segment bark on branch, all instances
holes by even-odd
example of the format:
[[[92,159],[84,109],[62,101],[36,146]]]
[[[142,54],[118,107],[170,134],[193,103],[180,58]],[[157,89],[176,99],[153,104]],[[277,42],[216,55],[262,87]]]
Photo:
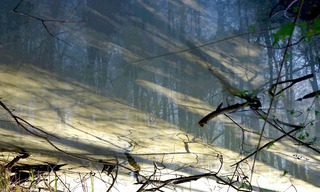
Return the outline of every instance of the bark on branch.
[[[221,108],[223,103],[222,103],[218,106],[216,110],[210,113],[201,119],[198,123],[198,124],[200,127],[204,127],[208,122],[209,121],[214,118],[222,114],[223,114],[227,113],[232,112],[245,107],[246,106],[248,106],[248,102],[246,102],[244,103],[231,105],[227,107],[223,108]]]

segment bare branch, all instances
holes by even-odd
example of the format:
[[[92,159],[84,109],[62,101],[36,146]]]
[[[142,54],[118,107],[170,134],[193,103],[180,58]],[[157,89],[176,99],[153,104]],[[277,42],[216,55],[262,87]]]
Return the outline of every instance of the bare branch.
[[[84,21],[76,21],[64,20],[48,19],[44,19],[30,14],[18,11],[18,9],[21,5],[24,0],[20,0],[20,2],[16,5],[12,11],[16,14],[18,14],[24,16],[40,21],[45,29],[49,35],[56,39],[65,43],[70,46],[72,45],[68,42],[62,39],[57,35],[55,34],[48,28],[47,24],[48,22],[63,23],[61,24],[69,23],[73,23],[86,22]]]

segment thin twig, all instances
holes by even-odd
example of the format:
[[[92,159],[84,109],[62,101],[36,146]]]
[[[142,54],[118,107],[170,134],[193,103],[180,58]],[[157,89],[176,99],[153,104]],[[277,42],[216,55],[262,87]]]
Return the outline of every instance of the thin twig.
[[[48,22],[65,23],[74,23],[85,22],[83,21],[75,21],[65,20],[47,19],[43,19],[39,17],[26,13],[18,11],[18,9],[24,0],[20,0],[19,4],[18,2],[17,4],[12,11],[17,14],[24,16],[26,16],[33,19],[40,21],[45,29],[49,35],[56,39],[65,43],[70,46],[72,45],[68,42],[62,39],[58,36],[51,32],[51,31],[48,27],[46,23]]]
[[[280,140],[294,132],[298,131],[299,130],[301,129],[299,128],[295,128],[297,129],[294,129],[279,137],[278,138],[273,140],[274,141],[269,142],[255,150],[255,151],[248,155],[247,156],[236,163],[230,166],[234,166],[239,164],[243,162],[249,158],[254,155],[256,156],[257,153],[263,149],[269,146],[270,146],[271,142],[274,143]]]
[[[265,113],[263,114],[259,113],[262,111],[255,110],[256,114],[258,115],[283,134],[282,136],[272,141],[273,142],[275,143],[276,142],[287,136],[289,137],[300,144],[307,147],[312,150],[320,154],[320,151],[317,149],[311,146],[310,145],[310,144],[304,142],[291,135],[291,133],[301,130],[304,127],[302,126],[296,126],[295,129],[292,130],[288,132],[286,132],[281,128],[280,128],[271,121],[270,120],[265,118]],[[269,142],[263,146],[255,151],[248,155],[244,158],[232,165],[231,166],[237,165],[241,163],[253,155],[257,154],[258,152],[264,148],[269,146],[270,144],[270,142]]]
[[[107,164],[105,163],[111,164],[122,167],[123,168],[130,171],[134,171],[132,169],[121,164],[117,162],[109,162],[101,160],[97,160],[92,158],[86,157],[79,155],[70,153],[66,151],[65,151],[57,146],[51,141],[49,140],[47,136],[43,136],[35,133],[31,131],[22,124],[19,120],[21,120],[23,119],[13,114],[7,106],[1,101],[0,102],[0,106],[5,109],[14,120],[17,124],[17,125],[25,130],[34,136],[44,140],[50,145],[58,151],[66,155],[80,159],[98,163]],[[31,127],[34,128],[36,127],[32,125],[31,124],[24,120],[22,121]],[[46,132],[38,128],[36,130],[46,134],[47,135],[51,135]]]
[[[264,47],[265,48],[280,49],[285,49],[287,46],[283,47],[278,47],[270,46],[259,43],[258,44],[258,45]],[[301,37],[299,40],[294,43],[291,43],[289,46],[290,47],[294,46],[298,44],[307,37]]]
[[[295,26],[296,25],[294,25],[290,35],[289,34],[287,45],[284,51],[282,61],[281,60],[279,71],[277,77],[276,83],[274,89],[274,94],[277,93],[277,85],[280,81],[280,79],[283,67],[286,60],[288,49],[289,51],[289,46],[291,43],[292,38]],[[258,151],[260,148],[261,143],[265,128],[266,128],[267,120],[268,117],[271,111],[273,103],[275,99],[275,95],[272,95],[268,110],[266,116],[266,118],[263,124],[256,151]],[[251,171],[250,183],[252,181],[254,170],[255,164],[257,157],[257,153],[255,153]],[[303,0],[299,2],[300,3],[298,12],[295,17],[294,22],[294,24],[296,24],[298,20],[300,13],[303,1]]]

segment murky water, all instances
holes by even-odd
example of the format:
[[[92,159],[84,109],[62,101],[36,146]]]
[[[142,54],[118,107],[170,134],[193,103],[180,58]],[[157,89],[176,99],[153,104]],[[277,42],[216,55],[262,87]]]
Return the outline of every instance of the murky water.
[[[8,1],[5,7],[1,9],[2,24],[0,48],[0,99],[12,112],[45,132],[45,133],[26,125],[27,130],[17,126],[10,116],[1,108],[1,142],[4,159],[12,156],[12,151],[17,152],[22,149],[32,153],[34,161],[67,163],[64,173],[74,190],[84,190],[72,177],[81,178],[77,175],[80,171],[87,180],[94,178],[90,185],[97,191],[106,190],[111,182],[109,176],[103,175],[108,182],[101,182],[102,176],[84,175],[92,170],[101,170],[103,165],[97,161],[113,161],[118,160],[121,165],[136,169],[125,154],[130,154],[139,165],[144,175],[151,175],[156,165],[163,168],[158,170],[154,179],[176,178],[182,175],[193,175],[218,171],[222,161],[223,165],[219,173],[223,178],[231,177],[236,167],[229,166],[254,151],[259,137],[254,133],[259,132],[263,123],[249,110],[228,114],[240,125],[241,129],[228,118],[223,115],[212,121],[204,128],[199,128],[197,122],[204,116],[215,109],[222,101],[225,105],[239,101],[230,94],[233,89],[246,90],[253,90],[265,85],[267,81],[263,72],[270,70],[263,60],[265,52],[262,48],[248,43],[247,36],[228,38],[239,33],[230,29],[225,21],[226,27],[220,26],[219,4],[212,1],[116,1],[102,2],[94,1],[22,1],[18,10],[21,14],[11,12],[18,2]],[[316,191],[318,187],[320,155],[302,147],[298,147],[290,140],[284,138],[281,142],[259,154],[252,180],[253,190],[302,191]],[[228,190],[227,186],[218,184],[215,178],[211,177],[168,187],[167,191],[203,191]],[[135,180],[130,171],[120,167],[119,182],[114,190],[138,190],[141,185],[134,185]],[[239,176],[250,176],[251,159],[241,165]],[[269,128],[266,133],[267,137],[274,137],[280,133]],[[264,108],[269,104],[267,95],[260,92]],[[209,42],[214,43],[199,48],[195,47]],[[52,142],[59,150],[48,143],[44,138]],[[209,68],[219,72],[212,73]],[[271,141],[267,138],[262,142]],[[242,129],[250,130],[244,133]],[[289,172],[284,176],[284,170]],[[88,158],[94,160],[89,163]]]

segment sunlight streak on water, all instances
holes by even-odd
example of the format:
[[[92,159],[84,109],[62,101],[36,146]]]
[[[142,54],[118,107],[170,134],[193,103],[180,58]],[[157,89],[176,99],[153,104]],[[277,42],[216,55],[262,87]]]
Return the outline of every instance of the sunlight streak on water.
[[[178,127],[156,117],[155,124],[145,122],[145,113],[129,106],[119,99],[93,94],[89,87],[75,82],[69,83],[65,80],[38,69],[24,66],[14,75],[1,72],[1,85],[7,87],[1,95],[12,95],[8,98],[1,100],[10,107],[17,108],[14,113],[24,118],[40,128],[60,138],[56,139],[52,138],[53,142],[66,151],[97,159],[113,158],[115,156],[122,160],[121,162],[126,163],[124,152],[129,151],[134,154],[143,171],[148,172],[152,171],[153,166],[151,162],[165,163],[168,172],[163,174],[163,178],[170,177],[174,174],[189,174],[196,173],[202,169],[208,169],[216,171],[219,166],[218,155],[223,154],[224,159],[223,174],[232,173],[233,168],[229,167],[239,158],[238,154],[229,150],[218,147],[213,147],[193,138],[192,134],[181,131]],[[54,152],[52,147],[42,140],[32,136],[11,123],[2,122],[1,141],[7,144],[28,149],[34,152],[37,157],[37,151],[47,151],[49,157],[54,154],[53,162],[57,160],[74,165],[67,156]],[[270,189],[275,189],[277,185],[282,191],[288,187],[288,178],[290,182],[294,182],[296,187],[303,186],[303,188],[312,190],[312,186],[304,181],[295,179],[289,176],[276,179],[282,174],[281,170],[277,170],[262,163],[258,163],[256,172],[264,175],[257,174],[256,181],[258,186],[268,183],[273,185]],[[198,99],[178,93],[144,80],[137,80],[138,84],[160,92],[189,111],[203,115],[212,109]],[[214,185],[212,180],[201,179],[193,185],[192,183],[187,185],[198,186],[203,189]],[[130,181],[129,173],[125,171],[120,175],[125,180]],[[119,188],[128,186],[119,184]],[[320,158],[310,156],[307,158]],[[94,184],[97,189],[99,184]]]

